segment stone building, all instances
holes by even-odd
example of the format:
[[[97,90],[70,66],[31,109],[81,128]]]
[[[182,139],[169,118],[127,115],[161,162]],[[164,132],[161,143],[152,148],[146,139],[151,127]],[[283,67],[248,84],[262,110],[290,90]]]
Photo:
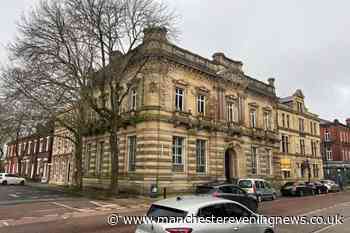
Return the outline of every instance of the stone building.
[[[50,176],[50,168],[52,148],[53,139],[53,135],[41,135],[35,134],[24,137],[22,137],[17,140],[12,141],[7,144],[6,164],[5,171],[9,173],[16,174],[38,181],[47,182]]]
[[[150,60],[139,75],[124,104],[123,111],[128,120],[120,133],[119,182],[122,191],[130,190],[140,193],[148,193],[151,184],[158,184],[160,188],[166,187],[170,191],[190,190],[195,184],[216,180],[231,180],[241,177],[249,177],[280,178],[281,174],[279,157],[275,156],[279,148],[279,137],[277,126],[277,98],[275,92],[274,79],[270,79],[266,83],[250,77],[243,72],[243,63],[226,57],[223,53],[215,53],[210,60],[172,44],[167,40],[166,30],[161,27],[145,31],[144,43],[139,46],[144,48],[143,56]],[[110,174],[110,158],[108,137],[102,129],[86,137],[84,148],[84,186],[108,187]],[[299,113],[307,119],[317,119],[308,113]]]
[[[278,155],[280,161],[282,180],[289,180],[302,179],[306,180],[311,179],[318,179],[323,178],[323,165],[320,150],[320,120],[317,115],[310,112],[306,106],[304,100],[305,98],[301,90],[297,90],[293,95],[288,97],[279,99],[278,108],[278,128],[281,140]]]
[[[69,139],[69,132],[66,128],[58,127],[54,131],[55,139],[53,144],[52,155],[51,175],[50,179],[50,183],[61,185],[70,185],[73,183],[74,163],[73,152],[74,148],[73,144]]]
[[[344,180],[349,180],[350,176],[350,119],[346,119],[346,125],[338,121],[340,120],[334,120],[333,122],[325,120],[321,120],[321,139],[322,143],[321,149],[323,156],[323,165],[324,173],[326,178],[336,180],[337,175],[339,174],[343,176]]]

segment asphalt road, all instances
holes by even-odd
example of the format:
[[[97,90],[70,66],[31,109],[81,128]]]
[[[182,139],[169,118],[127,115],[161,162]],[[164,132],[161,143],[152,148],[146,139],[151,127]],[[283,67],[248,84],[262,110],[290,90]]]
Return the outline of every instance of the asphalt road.
[[[57,197],[57,200],[41,201],[40,198],[32,199],[32,202],[24,203],[17,202],[16,204],[0,205],[0,233],[59,233],[63,232],[68,233],[95,233],[134,232],[136,226],[130,225],[119,225],[112,227],[107,224],[107,219],[110,214],[116,212],[125,215],[141,215],[145,213],[147,205],[137,207],[132,205],[132,201],[125,200],[123,205],[118,202],[109,203],[81,198],[72,199],[69,197],[64,198],[64,194],[60,192],[39,190],[30,187],[10,186],[8,191],[0,187],[0,202],[13,201],[17,198],[28,199],[38,197],[46,198],[53,197]],[[265,215],[272,216],[280,215],[287,216],[307,216],[307,218],[314,216],[334,216],[338,214],[343,216],[344,223],[337,225],[302,225],[298,224],[290,225],[276,225],[276,232],[281,233],[343,233],[350,232],[350,193],[337,193],[312,197],[294,198],[281,198],[275,201],[263,202],[260,207],[259,212]],[[18,197],[11,195],[15,193]]]

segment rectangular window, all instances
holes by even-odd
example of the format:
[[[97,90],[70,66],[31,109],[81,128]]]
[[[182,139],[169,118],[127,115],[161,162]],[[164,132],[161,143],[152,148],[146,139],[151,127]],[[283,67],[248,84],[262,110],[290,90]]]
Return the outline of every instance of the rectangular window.
[[[137,144],[136,137],[135,135],[133,136],[129,136],[128,139],[128,167],[129,171],[135,171],[136,169],[136,154]]]
[[[137,92],[136,88],[133,88],[131,91],[131,97],[130,95],[131,101],[130,106],[130,110],[136,110],[137,108]]]
[[[197,173],[205,173],[206,171],[206,141],[204,140],[197,139],[196,142],[196,160],[197,168],[196,166]]]
[[[272,154],[270,149],[268,149],[267,152],[266,167],[266,174],[268,175],[272,175]]]
[[[256,111],[257,110],[254,109],[250,110],[250,125],[252,128],[256,128],[257,126]]]
[[[257,149],[256,147],[252,147],[251,150],[251,154],[252,154],[251,158],[252,174],[257,174],[257,168],[258,170],[257,165],[258,167],[257,160]]]
[[[233,102],[228,102],[227,105],[227,120],[230,122],[238,122],[238,107],[237,103]]]
[[[297,102],[297,107],[299,112],[303,112],[303,103],[299,102]]]
[[[272,128],[271,116],[271,112],[267,111],[265,111],[264,114],[264,129],[267,130],[271,130]]]
[[[300,153],[303,155],[305,155],[305,140],[304,139],[300,139]]]
[[[90,164],[92,150],[91,149],[91,145],[90,143],[86,145],[86,151],[85,166],[85,173],[88,174],[89,174]]]
[[[300,132],[304,132],[304,119],[300,118],[299,119],[299,130]]]
[[[101,141],[99,144],[99,153],[97,153],[97,157],[95,163],[96,161],[95,167],[96,165],[96,175],[100,175],[101,173],[103,160],[104,150],[104,141]]]
[[[284,153],[288,153],[289,151],[289,137],[285,135],[282,135],[281,146],[282,152]]]
[[[288,115],[286,116],[287,128],[290,128],[290,116]]]
[[[282,113],[282,127],[285,128],[285,115],[286,114]]]
[[[310,131],[312,135],[314,134],[314,130],[312,129],[314,129],[313,124],[314,123],[310,121]]]
[[[314,175],[313,173],[314,177],[318,177],[319,175],[319,169],[318,164],[313,164],[313,171]]]
[[[329,147],[326,151],[326,159],[328,160],[332,160],[332,151]]]
[[[197,112],[201,114],[204,114],[205,112],[205,103],[206,99],[204,95],[198,95],[197,98]]]
[[[182,137],[174,136],[173,139],[173,145],[172,156],[173,170],[176,171],[183,171],[184,167],[183,165],[184,147],[184,138]]]
[[[327,129],[325,132],[324,138],[325,136],[325,141],[330,141],[330,133]]]
[[[183,111],[184,109],[184,89],[176,87],[178,88],[176,88],[175,99],[175,106],[177,111]]]

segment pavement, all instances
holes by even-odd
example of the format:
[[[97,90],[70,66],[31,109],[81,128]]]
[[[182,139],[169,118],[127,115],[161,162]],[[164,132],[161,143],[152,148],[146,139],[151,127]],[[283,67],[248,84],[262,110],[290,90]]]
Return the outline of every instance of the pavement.
[[[63,232],[72,233],[91,233],[134,232],[136,226],[119,224],[115,226],[108,226],[107,221],[108,217],[113,213],[117,213],[120,215],[144,215],[151,202],[149,199],[136,198],[124,199],[95,200],[90,198],[72,196],[59,189],[45,189],[45,187],[39,187],[35,186],[0,186],[0,233],[59,233]],[[344,223],[336,225],[300,225],[294,224],[276,225],[276,233],[342,233],[349,232],[350,222],[350,192],[344,192],[342,193],[333,193],[325,195],[304,197],[300,198],[280,198],[274,201],[263,202],[259,208],[259,213],[269,216],[305,216],[308,218],[312,216],[333,216],[338,214],[343,216]]]

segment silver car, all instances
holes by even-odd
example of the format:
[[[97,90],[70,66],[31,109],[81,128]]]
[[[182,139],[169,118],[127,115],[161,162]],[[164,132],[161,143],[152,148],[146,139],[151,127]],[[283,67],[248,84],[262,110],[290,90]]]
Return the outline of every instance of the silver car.
[[[232,217],[234,218],[245,217],[257,219],[261,216],[254,213],[244,206],[236,202],[211,196],[188,196],[166,199],[153,203],[148,211],[147,216],[154,219],[150,223],[139,225],[136,230],[136,233],[210,233],[214,232],[223,233],[230,233],[234,232],[241,233],[273,233],[274,231],[270,225],[266,224],[259,224],[239,223],[227,222],[225,223],[217,221],[204,223],[202,222],[185,222],[158,223],[160,222],[155,220],[164,217],[170,219],[170,217],[177,217],[189,219],[192,217],[199,219],[199,217],[206,218],[213,217],[219,221],[219,217]]]

